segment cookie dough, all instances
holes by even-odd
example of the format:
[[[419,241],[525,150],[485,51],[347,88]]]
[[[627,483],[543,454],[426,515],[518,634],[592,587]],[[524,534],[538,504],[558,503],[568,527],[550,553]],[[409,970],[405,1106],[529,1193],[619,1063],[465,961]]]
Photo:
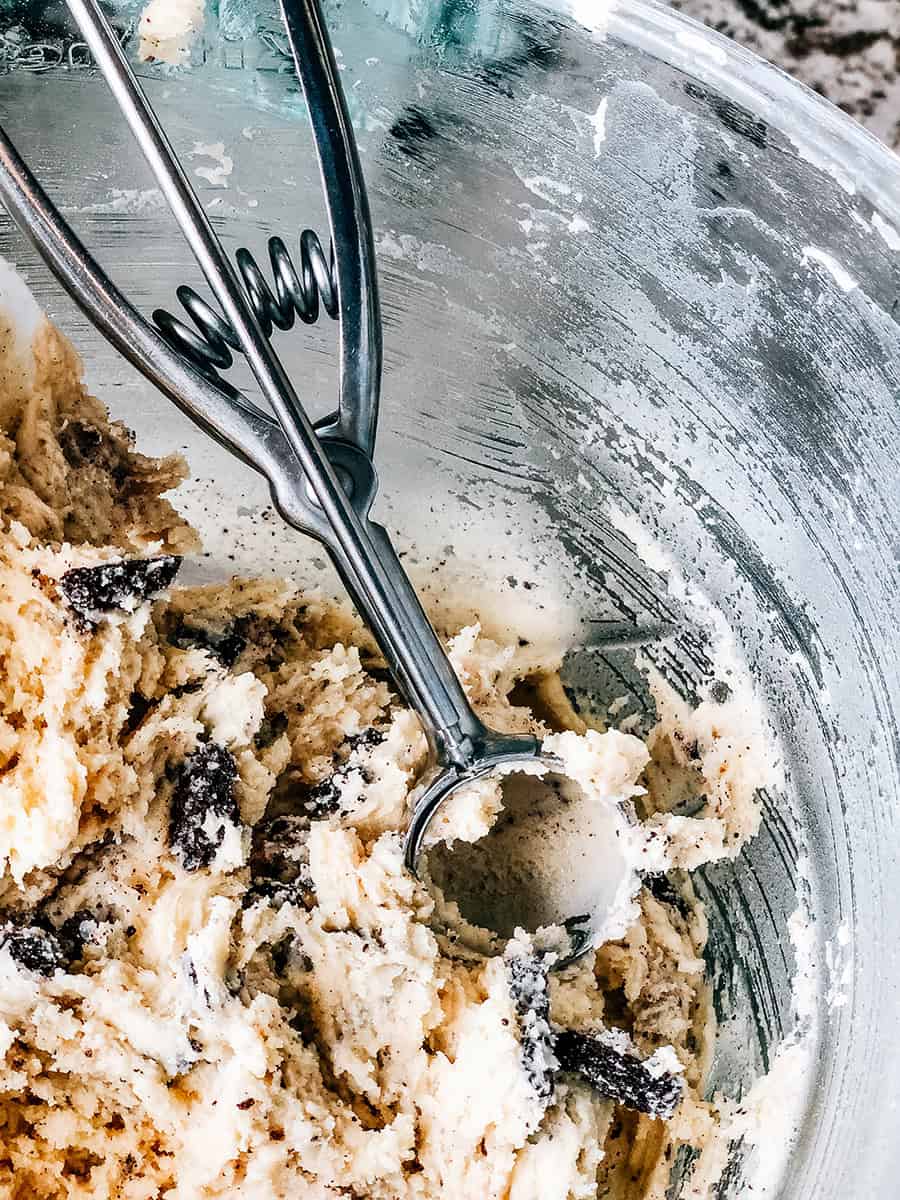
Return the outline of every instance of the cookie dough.
[[[142,12],[138,26],[140,59],[144,61],[158,61],[180,66],[188,61],[193,43],[203,25],[205,17],[205,0],[149,0]]]
[[[615,939],[565,972],[550,972],[527,937],[487,960],[457,954],[432,929],[433,898],[402,867],[402,831],[427,748],[416,720],[397,698],[371,639],[348,610],[277,580],[236,578],[214,586],[179,588],[174,575],[199,540],[165,497],[186,475],[181,458],[145,458],[83,385],[77,355],[57,330],[39,323],[24,375],[9,342],[0,348],[0,657],[0,1197],[193,1200],[208,1197],[398,1200],[576,1200],[602,1196],[664,1200],[680,1147],[693,1147],[692,1197],[710,1196],[725,1159],[716,1109],[701,1098],[715,1034],[702,954],[707,928],[684,868],[737,851],[759,822],[753,791],[765,780],[765,761],[752,752],[748,715],[736,697],[690,710],[659,683],[660,723],[647,742],[617,730],[589,729],[569,708],[552,672],[467,627],[449,638],[451,658],[475,706],[494,726],[549,735],[601,802],[631,813],[650,868]],[[441,837],[476,839],[497,810],[482,797],[448,815]],[[509,697],[524,677],[555,700],[539,718]],[[694,817],[670,811],[687,786],[704,799]]]

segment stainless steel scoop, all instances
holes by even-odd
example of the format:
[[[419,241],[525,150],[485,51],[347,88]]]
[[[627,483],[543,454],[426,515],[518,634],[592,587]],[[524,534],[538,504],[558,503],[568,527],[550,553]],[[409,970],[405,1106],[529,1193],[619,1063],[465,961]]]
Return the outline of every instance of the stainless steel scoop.
[[[382,333],[369,208],[358,155],[331,48],[317,0],[281,0],[288,41],[309,108],[331,226],[341,341],[338,409],[332,416],[314,426],[274,351],[244,285],[226,255],[96,0],[68,0],[69,6],[225,316],[220,325],[227,342],[244,353],[275,419],[203,369],[204,363],[177,353],[116,289],[55,208],[0,129],[0,189],[11,212],[81,309],[118,350],[211,436],[268,479],[276,507],[286,522],[324,544],[356,607],[371,630],[402,693],[421,721],[429,746],[432,764],[417,790],[405,844],[406,866],[415,872],[428,828],[440,806],[463,785],[499,770],[539,762],[550,772],[561,768],[532,736],[505,734],[487,728],[473,710],[384,529],[368,516],[378,485],[372,459],[381,383]],[[589,917],[577,918],[585,925],[571,943],[573,954],[592,945]]]

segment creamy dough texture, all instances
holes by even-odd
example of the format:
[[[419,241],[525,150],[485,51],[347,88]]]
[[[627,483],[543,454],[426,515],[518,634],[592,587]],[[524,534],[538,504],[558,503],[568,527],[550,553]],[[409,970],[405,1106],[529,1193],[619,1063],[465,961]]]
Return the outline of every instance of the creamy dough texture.
[[[205,13],[205,0],[149,0],[141,15],[138,29],[139,37],[139,57],[144,61],[159,61],[177,65],[187,62],[190,56],[191,47],[203,24]]]
[[[602,1196],[664,1199],[679,1146],[695,1148],[691,1196],[709,1196],[725,1158],[715,1108],[701,1099],[714,1031],[702,957],[706,927],[686,874],[655,875],[636,895],[621,936],[573,968],[549,976],[551,1024],[616,1037],[683,1078],[683,1098],[668,1122],[617,1105],[574,1074],[554,1074],[544,1019],[529,1012],[509,957],[453,958],[431,929],[432,899],[402,866],[402,831],[426,747],[416,720],[396,697],[370,638],[349,612],[274,580],[234,579],[217,586],[141,593],[150,577],[120,563],[162,559],[157,585],[199,541],[165,496],[186,474],[180,458],[146,459],[82,386],[79,359],[59,333],[40,323],[24,376],[9,337],[0,348],[0,657],[0,1198],[187,1199],[209,1197],[398,1200],[570,1200]],[[659,686],[660,724],[646,743],[626,733],[589,728],[569,709],[550,666],[542,673],[517,647],[496,645],[472,627],[450,637],[452,659],[475,706],[498,728],[558,734],[557,746],[604,802],[631,813],[648,866],[659,872],[737,853],[760,819],[752,796],[766,774],[747,737],[747,713],[736,699],[691,710]],[[476,838],[494,817],[483,795],[447,818],[441,836]],[[525,675],[544,697],[545,723],[508,697]],[[707,799],[693,818],[668,812],[687,784]]]

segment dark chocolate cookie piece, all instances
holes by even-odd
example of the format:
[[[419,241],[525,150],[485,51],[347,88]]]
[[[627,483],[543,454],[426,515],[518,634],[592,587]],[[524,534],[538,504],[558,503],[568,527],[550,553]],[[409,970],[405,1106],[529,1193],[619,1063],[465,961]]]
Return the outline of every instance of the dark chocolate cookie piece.
[[[58,437],[59,445],[68,464],[73,467],[81,467],[95,462],[102,457],[103,447],[103,436],[100,430],[91,424],[82,420],[68,419],[61,428]]]
[[[50,976],[58,969],[65,969],[68,964],[65,952],[57,936],[51,931],[35,925],[24,925],[16,927],[7,926],[0,935],[0,948],[5,948],[14,962],[20,967],[46,977]]]
[[[312,819],[322,819],[335,813],[341,808],[339,783],[348,776],[346,771],[337,770],[332,775],[312,786],[304,793],[301,803],[302,810]]]
[[[308,788],[301,801],[301,807],[310,818],[319,819],[332,815],[341,809],[341,787],[353,770],[360,770],[366,783],[372,782],[360,760],[360,754],[377,746],[385,739],[385,732],[374,727],[370,727],[358,733],[348,736],[335,756],[335,764],[332,774]]]
[[[553,1035],[549,1021],[550,1000],[547,974],[548,964],[540,955],[507,953],[505,959],[510,994],[514,1003],[518,1020],[523,1069],[534,1092],[540,1101],[549,1101],[554,1091],[554,1074],[556,1062],[553,1050]]]
[[[24,969],[49,977],[56,969],[68,970],[82,957],[85,944],[97,937],[99,921],[88,910],[80,910],[59,924],[55,924],[41,911],[17,915],[0,926],[0,947],[6,948],[14,962]]]
[[[286,634],[279,621],[251,611],[238,615],[226,624],[212,616],[198,614],[189,619],[184,615],[177,615],[167,623],[166,637],[170,644],[181,649],[204,649],[228,669],[232,668],[246,649],[252,653],[255,659],[263,661],[272,669],[284,661],[283,640]]]
[[[234,758],[227,749],[215,743],[208,743],[200,746],[182,762],[176,773],[172,796],[169,832],[170,842],[185,869],[194,870],[210,865],[223,841],[227,824],[239,828],[241,823],[235,793],[235,785],[238,773]]]
[[[77,961],[82,958],[85,946],[97,939],[100,923],[96,916],[88,910],[82,908],[66,919],[55,929],[55,935],[69,964]]]
[[[257,750],[264,750],[270,747],[288,729],[288,718],[283,712],[274,712],[265,716],[254,738],[254,745]]]
[[[686,920],[690,917],[690,906],[666,873],[648,873],[643,876],[642,881],[643,885],[647,890],[657,901],[674,909]]]
[[[285,814],[263,822],[254,828],[250,860],[252,884],[245,906],[263,897],[276,906],[286,902],[297,903],[309,908],[315,903],[315,889],[309,869],[308,845],[309,821],[305,816]]]
[[[264,901],[277,910],[287,903],[309,910],[315,906],[316,900],[315,888],[308,867],[302,867],[293,881],[287,882],[270,878],[254,879],[242,898],[242,908],[247,909],[259,902]]]
[[[372,725],[358,733],[350,735],[345,739],[344,745],[347,749],[348,755],[360,750],[373,748],[385,741],[386,733]]]
[[[169,643],[180,649],[201,649],[210,653],[228,668],[232,667],[240,656],[247,644],[246,639],[232,624],[220,629],[190,623],[180,618],[168,635]]]
[[[683,1095],[683,1080],[679,1074],[652,1071],[638,1056],[621,1049],[612,1042],[575,1030],[567,1029],[556,1032],[554,1050],[561,1071],[578,1075],[603,1095],[623,1105],[656,1118],[669,1119],[674,1113]]]
[[[119,560],[88,567],[73,568],[64,574],[59,582],[60,590],[68,606],[87,627],[96,625],[101,614],[118,610],[128,611],[151,596],[168,588],[174,580],[182,560],[179,556],[168,555],[155,558]]]

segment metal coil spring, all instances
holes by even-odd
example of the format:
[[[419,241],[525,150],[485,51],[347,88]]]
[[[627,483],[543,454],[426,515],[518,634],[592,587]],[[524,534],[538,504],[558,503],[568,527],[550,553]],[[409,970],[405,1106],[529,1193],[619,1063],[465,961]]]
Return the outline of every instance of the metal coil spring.
[[[275,328],[285,331],[293,327],[297,317],[307,325],[317,321],[321,306],[333,320],[338,317],[338,299],[333,249],[327,257],[317,233],[305,228],[300,235],[300,267],[298,271],[283,240],[275,235],[268,240],[268,250],[274,281],[274,292],[250,251],[242,247],[235,254],[236,265],[250,304],[267,338],[271,337]],[[153,321],[165,341],[194,365],[209,379],[228,392],[235,391],[218,373],[233,366],[233,351],[241,353],[240,342],[230,323],[190,286],[181,285],[175,294],[194,324],[195,330],[162,308],[153,312]]]

